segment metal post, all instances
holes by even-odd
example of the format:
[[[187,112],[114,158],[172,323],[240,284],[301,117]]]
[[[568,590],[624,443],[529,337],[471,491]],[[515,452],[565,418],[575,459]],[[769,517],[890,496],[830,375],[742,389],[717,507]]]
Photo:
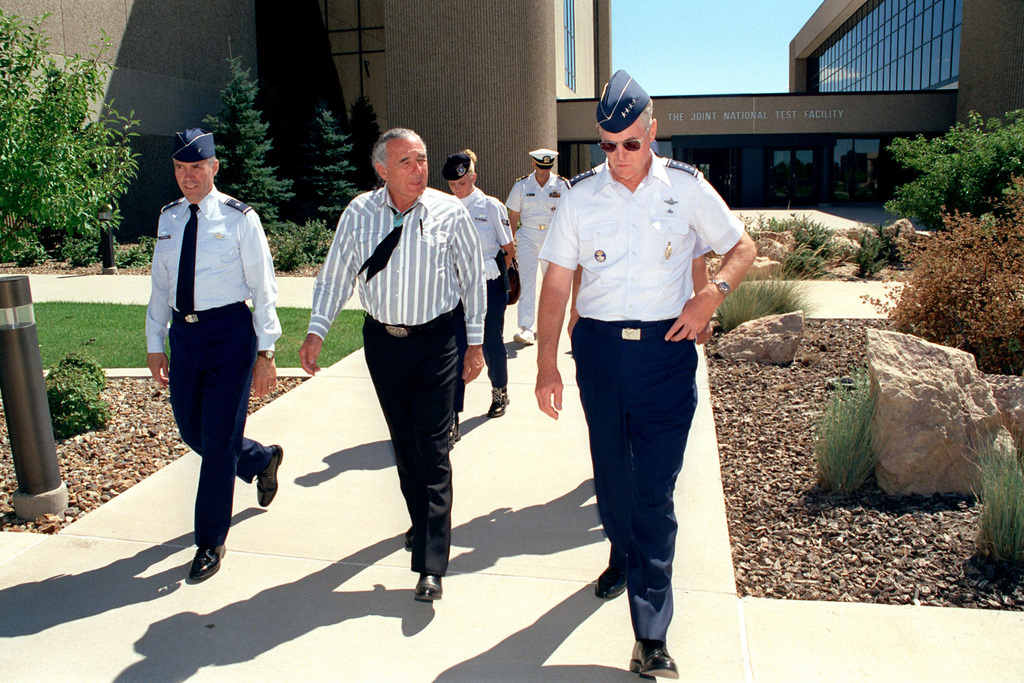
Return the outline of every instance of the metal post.
[[[28,277],[24,276],[0,277],[0,387],[18,486],[12,497],[15,513],[19,519],[32,520],[46,514],[63,514],[67,507],[68,499],[67,488],[60,478],[50,415],[43,376],[41,358]]]
[[[116,274],[117,270],[114,248],[113,237],[110,225],[112,218],[112,207],[109,205],[104,205],[99,211],[98,216],[101,226],[101,235],[100,250],[102,262],[102,274]]]

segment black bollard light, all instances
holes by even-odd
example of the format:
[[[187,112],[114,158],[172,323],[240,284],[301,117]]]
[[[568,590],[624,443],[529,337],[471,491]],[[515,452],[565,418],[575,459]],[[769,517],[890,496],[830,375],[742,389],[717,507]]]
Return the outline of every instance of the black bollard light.
[[[98,213],[98,217],[101,227],[101,236],[100,249],[102,264],[102,274],[116,274],[117,270],[112,231],[109,224],[112,220],[112,208],[109,204],[103,206]]]
[[[24,520],[33,520],[45,514],[63,514],[67,507],[68,495],[66,486],[60,477],[50,414],[47,399],[28,277],[24,276],[0,277],[0,388],[18,487],[12,498],[16,516]]]

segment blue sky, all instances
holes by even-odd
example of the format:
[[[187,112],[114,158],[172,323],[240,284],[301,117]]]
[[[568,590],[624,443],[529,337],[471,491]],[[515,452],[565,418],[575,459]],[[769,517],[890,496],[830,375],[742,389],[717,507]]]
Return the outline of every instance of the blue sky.
[[[652,96],[788,92],[788,44],[820,5],[823,0],[611,0],[612,24],[612,70],[624,69]]]

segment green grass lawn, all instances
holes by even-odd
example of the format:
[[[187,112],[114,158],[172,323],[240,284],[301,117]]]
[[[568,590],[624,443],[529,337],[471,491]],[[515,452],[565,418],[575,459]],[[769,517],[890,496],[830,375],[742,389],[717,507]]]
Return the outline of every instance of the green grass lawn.
[[[146,307],[139,305],[48,302],[34,304],[34,309],[43,367],[49,368],[70,351],[84,351],[106,368],[146,367],[145,324]],[[345,310],[338,316],[325,342],[318,364],[327,367],[361,347],[363,311]],[[299,368],[298,350],[305,337],[309,319],[309,309],[279,308],[278,314],[283,330],[282,336],[276,343],[276,365],[280,368]]]

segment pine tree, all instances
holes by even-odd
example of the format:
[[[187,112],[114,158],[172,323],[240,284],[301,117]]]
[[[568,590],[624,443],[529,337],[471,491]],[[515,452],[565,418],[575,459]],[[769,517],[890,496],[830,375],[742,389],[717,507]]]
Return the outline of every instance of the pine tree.
[[[372,164],[371,157],[372,149],[381,134],[376,115],[371,103],[364,95],[356,99],[351,108],[349,120],[349,126],[352,145],[351,159],[355,167],[353,182],[360,191],[366,191],[375,188],[378,183],[378,178]]]
[[[220,166],[217,182],[218,189],[252,206],[267,225],[278,220],[278,208],[293,196],[291,190],[292,180],[277,178],[277,167],[267,165],[267,155],[273,146],[268,136],[269,125],[262,120],[261,112],[256,106],[258,87],[256,81],[249,77],[250,69],[242,69],[240,57],[228,57],[231,80],[221,92],[221,99],[224,107],[217,118],[209,116],[204,121],[214,135]]]
[[[302,145],[306,157],[302,182],[304,192],[318,204],[319,216],[330,224],[334,222],[357,191],[350,179],[355,169],[349,159],[352,148],[348,135],[343,132],[336,117],[324,101],[316,103],[313,120],[310,125],[308,142]]]

